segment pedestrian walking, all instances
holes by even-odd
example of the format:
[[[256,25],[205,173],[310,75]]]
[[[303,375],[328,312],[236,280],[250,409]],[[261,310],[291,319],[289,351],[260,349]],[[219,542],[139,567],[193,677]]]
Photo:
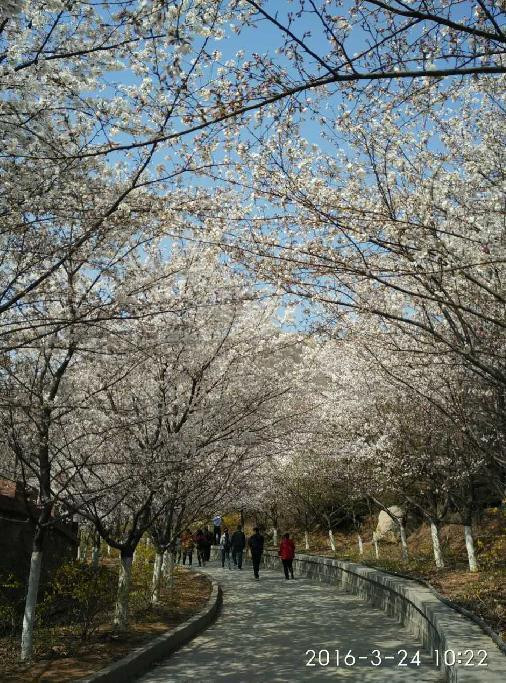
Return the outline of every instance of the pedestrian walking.
[[[226,560],[230,571],[231,569],[230,553],[231,547],[230,538],[228,528],[225,528],[223,533],[220,539],[220,546],[222,565],[223,569],[225,565]]]
[[[289,574],[293,580],[294,579],[293,566],[293,560],[295,556],[295,545],[292,539],[290,539],[289,533],[285,533],[282,538],[279,549],[279,553],[283,566],[286,581],[289,580]]]
[[[248,544],[250,550],[252,561],[255,580],[259,580],[259,571],[260,563],[263,551],[264,543],[264,537],[260,533],[258,528],[256,527],[253,534],[249,539]]]
[[[205,566],[206,558],[207,541],[202,529],[198,529],[194,539],[197,552],[198,566],[203,567]]]
[[[210,561],[211,547],[213,544],[213,534],[210,530],[209,528],[205,528],[204,535],[206,539],[206,561]]]
[[[232,534],[231,541],[231,546],[232,558],[234,565],[240,570],[242,569],[243,553],[246,546],[246,540],[245,535],[242,530],[242,526],[238,525],[236,531]]]
[[[187,557],[189,562],[189,566],[192,566],[192,560],[194,545],[194,541],[193,536],[190,529],[188,527],[181,536],[182,554],[182,564],[185,565],[186,559]]]
[[[212,521],[213,521],[213,532],[215,541],[217,544],[220,543],[221,535],[221,526],[222,520],[220,515],[216,514]]]

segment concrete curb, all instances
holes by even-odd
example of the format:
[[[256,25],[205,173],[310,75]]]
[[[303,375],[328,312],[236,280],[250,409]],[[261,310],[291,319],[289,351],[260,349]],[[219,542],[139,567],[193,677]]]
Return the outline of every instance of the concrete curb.
[[[174,629],[160,635],[141,647],[135,649],[128,655],[86,678],[80,679],[75,683],[127,683],[134,680],[149,669],[157,661],[166,657],[188,642],[203,631],[214,621],[218,614],[222,599],[222,591],[218,582],[212,579],[207,575],[200,572],[195,572],[211,580],[212,585],[211,594],[205,607],[192,617]]]
[[[408,628],[438,660],[447,680],[453,683],[502,683],[506,677],[506,658],[492,638],[486,635],[478,625],[440,600],[431,590],[415,581],[351,562],[321,556],[296,554],[293,567],[299,575],[315,580],[339,585],[341,589],[359,596],[366,602],[386,612]],[[281,570],[279,558],[276,551],[264,551],[264,565],[270,568]],[[487,653],[487,666],[476,666],[483,656],[482,651]],[[472,666],[465,666],[463,662],[471,658]],[[453,657],[457,661],[452,665]]]
[[[389,574],[410,580],[428,588],[439,600],[472,621],[479,625],[483,632],[491,638],[502,652],[506,655],[506,643],[480,616],[453,602],[438,592],[429,582],[419,578],[414,578],[404,574],[397,572],[385,570],[381,570],[385,573]]]
[[[430,589],[435,596],[442,602],[472,621],[479,625],[483,632],[491,638],[502,652],[506,655],[506,643],[481,617],[447,598],[440,593],[427,581],[423,579],[410,576],[396,571],[384,569],[378,569],[371,564],[363,565],[390,575],[406,579],[417,583]],[[267,550],[275,551],[274,547]]]

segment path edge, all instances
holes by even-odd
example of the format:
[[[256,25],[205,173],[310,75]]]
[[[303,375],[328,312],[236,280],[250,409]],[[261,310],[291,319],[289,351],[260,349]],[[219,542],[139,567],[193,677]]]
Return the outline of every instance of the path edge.
[[[194,573],[203,576],[211,582],[211,593],[204,608],[177,627],[158,636],[142,646],[135,649],[127,655],[85,678],[78,679],[74,683],[127,683],[134,680],[147,671],[158,661],[170,655],[202,632],[212,624],[218,615],[222,601],[222,590],[219,583],[206,574],[193,570]]]
[[[389,574],[410,580],[428,588],[439,600],[464,616],[477,624],[485,634],[491,638],[502,652],[506,655],[506,642],[502,639],[498,633],[493,630],[491,626],[475,613],[465,608],[443,595],[429,582],[419,577],[415,577],[407,575],[394,571],[382,569],[384,573]]]
[[[294,567],[299,575],[314,580],[339,586],[343,590],[359,596],[367,603],[382,610],[396,618],[421,640],[425,648],[432,652],[437,649],[440,654],[440,668],[449,683],[501,683],[505,680],[506,660],[504,653],[493,639],[483,631],[479,625],[441,600],[434,591],[410,578],[406,578],[352,562],[323,556],[295,554]],[[485,668],[467,667],[461,665],[449,666],[444,664],[444,653],[461,653],[466,650],[486,650],[489,655],[489,666]],[[263,563],[269,568],[281,570],[277,551],[265,550]]]

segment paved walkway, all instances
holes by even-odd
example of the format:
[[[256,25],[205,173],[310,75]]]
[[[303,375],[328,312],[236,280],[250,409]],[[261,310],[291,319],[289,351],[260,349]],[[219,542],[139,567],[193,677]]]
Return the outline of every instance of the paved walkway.
[[[314,583],[306,579],[285,580],[282,572],[262,570],[259,581],[254,580],[250,566],[246,566],[242,571],[223,569],[212,561],[204,570],[219,581],[223,589],[223,608],[216,622],[203,633],[141,678],[142,683],[167,683],[187,681],[248,683],[252,681],[278,682],[343,680],[365,683],[382,681],[389,683],[443,681],[443,676],[434,668],[430,659],[413,636],[383,612],[369,607],[358,598],[329,585]],[[407,651],[406,663],[420,651],[420,665],[398,666],[404,654],[399,650]],[[394,656],[393,660],[383,660],[381,666],[371,666],[378,656],[372,650],[379,650],[382,657]],[[344,666],[344,657],[350,649],[356,660],[354,666]],[[315,666],[306,666],[312,655],[308,650],[314,650],[316,654],[312,661]],[[336,667],[336,649],[340,654],[340,666]],[[329,664],[325,666],[327,656],[325,650],[329,655]]]

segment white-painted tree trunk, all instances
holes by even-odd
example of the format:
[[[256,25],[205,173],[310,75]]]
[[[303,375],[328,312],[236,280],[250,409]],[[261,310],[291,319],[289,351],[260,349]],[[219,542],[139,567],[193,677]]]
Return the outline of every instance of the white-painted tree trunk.
[[[379,546],[377,538],[375,533],[373,533],[373,543],[375,551],[375,555],[376,559],[379,559]]]
[[[309,535],[307,529],[304,533],[305,543],[305,549],[308,551],[310,549],[309,542]]]
[[[162,574],[165,578],[167,577],[168,569],[169,556],[170,552],[169,550],[165,550],[163,553],[162,568]]]
[[[164,574],[166,581],[168,587],[172,587],[174,572],[175,554],[171,550],[167,550],[165,554],[167,558],[165,570]]]
[[[132,558],[132,563],[136,561],[136,551],[134,551]]]
[[[109,545],[107,545],[107,553],[109,557],[111,554],[111,546]]]
[[[464,531],[466,548],[468,556],[469,566],[470,571],[473,572],[478,571],[478,567],[476,558],[475,554],[473,534],[472,527],[468,525],[464,525]]]
[[[82,561],[83,551],[83,534],[81,529],[79,529],[77,538],[78,542],[77,549],[77,559],[78,561]]]
[[[42,551],[32,551],[31,558],[27,593],[23,620],[21,646],[21,661],[28,661],[32,658],[33,644],[33,634],[35,615],[43,554]]]
[[[431,531],[431,535],[435,560],[436,567],[441,568],[445,566],[440,542],[439,531],[437,524],[431,521],[430,525]]]
[[[272,531],[273,531],[273,545],[276,546],[277,546],[278,542],[278,530],[275,526]]]
[[[163,553],[157,551],[155,557],[154,565],[153,570],[151,603],[154,605],[158,603],[160,598],[160,587],[162,572],[162,566],[164,557]]]
[[[362,555],[363,555],[364,552],[363,547],[363,540],[360,534],[357,534],[358,538],[358,542],[359,554]]]
[[[128,625],[129,605],[130,585],[132,564],[133,560],[132,556],[120,556],[120,570],[118,584],[117,596],[114,620],[114,625],[115,629],[121,631],[126,630]]]
[[[330,528],[328,532],[329,538],[329,540],[332,551],[335,552],[336,550],[336,548],[333,533],[331,529]]]
[[[144,543],[146,551],[148,551],[150,547],[151,543],[151,539],[147,536],[146,535]],[[149,565],[150,561],[150,553],[145,551],[144,556],[144,563],[145,565]]]
[[[174,575],[174,571],[175,557],[174,553],[170,552],[169,554],[168,569],[168,576],[170,580],[171,582],[172,580]]]
[[[92,557],[92,567],[96,569],[98,569],[99,564],[100,552],[100,545],[95,545],[93,546]]]
[[[409,558],[409,554],[407,542],[406,533],[404,522],[404,520],[399,518],[400,539],[401,545],[402,559],[406,562]]]

